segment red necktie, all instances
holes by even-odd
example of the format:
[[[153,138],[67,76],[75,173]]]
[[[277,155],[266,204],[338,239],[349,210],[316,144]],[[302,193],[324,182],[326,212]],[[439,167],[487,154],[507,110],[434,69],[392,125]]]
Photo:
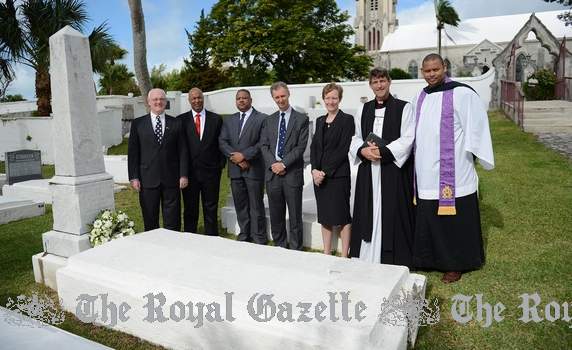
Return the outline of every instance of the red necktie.
[[[197,134],[199,137],[200,139],[200,129],[201,125],[200,124],[200,114],[196,114],[195,119],[195,125]]]

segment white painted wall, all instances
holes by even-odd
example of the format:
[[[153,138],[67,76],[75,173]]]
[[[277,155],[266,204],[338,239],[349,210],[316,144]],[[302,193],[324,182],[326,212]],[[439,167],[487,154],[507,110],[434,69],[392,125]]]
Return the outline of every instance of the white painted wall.
[[[10,102],[0,103],[0,115],[2,115],[10,113],[14,113],[27,112],[36,110],[36,100],[26,101]]]
[[[42,161],[46,164],[53,164],[52,117],[8,117],[0,117],[0,160],[4,160],[5,152],[22,149],[37,149],[42,151]],[[142,97],[112,96],[100,96],[96,99],[103,146],[108,147],[121,143],[122,118],[123,106],[129,104],[133,106],[133,114],[135,118],[147,114]],[[312,120],[325,113],[321,93],[324,83],[318,84],[297,84],[289,85],[291,93],[290,102],[293,107],[308,114]],[[205,93],[205,108],[223,115],[236,113],[235,96],[239,86]],[[367,81],[339,83],[345,88],[341,107],[346,113],[355,114],[362,98],[372,99],[373,95]],[[494,80],[495,71],[492,69],[485,74],[477,77],[455,79],[473,87],[482,99],[484,105],[488,106],[491,99],[491,85]],[[410,101],[420,89],[427,85],[423,79],[413,80],[393,80],[390,91],[398,98]],[[255,108],[268,114],[277,110],[271,97],[269,86],[246,87],[250,90]],[[187,93],[167,92],[171,107],[166,113],[175,116],[190,109]],[[0,104],[0,111],[7,113],[16,113],[35,110],[35,102],[31,101]],[[28,134],[32,140],[27,140]]]
[[[5,160],[5,152],[25,149],[40,150],[43,164],[54,164],[54,141],[52,137],[52,125],[53,117],[2,117],[0,120],[0,161]],[[109,147],[122,143],[121,127],[122,109],[112,107],[98,112],[99,122],[101,132],[102,146]],[[30,140],[26,139],[30,136]]]
[[[322,109],[323,103],[321,94],[324,83],[318,84],[298,84],[288,85],[291,93],[290,102],[294,108],[298,107],[310,114],[312,109]],[[234,87],[205,93],[205,108],[222,115],[236,113],[235,101],[235,95],[239,87]],[[362,96],[370,100],[374,96],[366,80],[361,82],[345,82],[339,83],[344,89],[343,97],[340,108],[349,113],[358,109]],[[494,80],[495,71],[492,69],[485,74],[477,77],[459,78],[454,79],[469,85],[475,89],[481,98],[484,105],[488,108],[491,98],[491,90],[490,86]],[[427,85],[423,79],[412,79],[410,80],[393,80],[391,87],[391,91],[394,96],[403,100],[410,101],[420,89]],[[262,112],[269,113],[276,111],[276,106],[271,97],[269,86],[258,86],[254,87],[246,87],[251,93],[254,107]],[[181,94],[180,103],[180,111],[184,112],[190,109],[187,94]]]

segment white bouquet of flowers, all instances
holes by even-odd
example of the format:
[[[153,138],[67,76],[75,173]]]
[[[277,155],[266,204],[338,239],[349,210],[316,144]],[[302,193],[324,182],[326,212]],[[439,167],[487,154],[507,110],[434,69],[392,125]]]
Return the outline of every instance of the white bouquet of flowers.
[[[133,228],[135,223],[131,220],[130,220],[127,214],[120,210],[114,211],[107,209],[102,211],[101,211],[91,226],[90,235],[90,244],[94,247],[107,242],[113,239],[116,239],[125,236],[133,235],[135,232]]]

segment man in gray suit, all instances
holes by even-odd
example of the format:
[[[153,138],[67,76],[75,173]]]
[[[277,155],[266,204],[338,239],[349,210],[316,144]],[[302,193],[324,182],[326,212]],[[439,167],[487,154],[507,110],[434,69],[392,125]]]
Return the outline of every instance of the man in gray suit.
[[[265,212],[263,201],[264,179],[264,163],[260,151],[260,139],[263,123],[267,115],[256,111],[252,106],[252,100],[249,90],[239,89],[236,95],[236,106],[239,111],[224,120],[219,139],[219,147],[222,153],[229,159],[228,166],[228,174],[231,180],[231,188],[240,231],[237,240],[252,242],[259,244],[267,244],[267,238]]]
[[[289,90],[286,84],[282,82],[276,82],[271,87],[271,95],[280,110],[266,118],[262,134],[262,154],[264,159],[266,171],[265,175],[266,187],[269,203],[272,236],[276,246],[298,250],[302,249],[303,238],[302,205],[303,169],[304,165],[303,154],[307,144],[309,122],[308,117],[294,110],[289,103]],[[286,206],[288,207],[290,232],[288,241],[285,222]]]

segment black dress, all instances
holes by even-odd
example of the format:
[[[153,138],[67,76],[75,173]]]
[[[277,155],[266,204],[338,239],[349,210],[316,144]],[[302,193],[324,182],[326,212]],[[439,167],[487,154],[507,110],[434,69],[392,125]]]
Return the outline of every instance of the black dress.
[[[316,121],[316,130],[312,140],[311,149],[311,162],[312,168],[326,172],[326,177],[320,186],[314,186],[316,199],[318,222],[323,225],[333,226],[351,223],[350,204],[351,177],[348,155],[350,144],[355,131],[354,118],[340,110],[330,125],[326,123],[327,115],[319,117]]]

